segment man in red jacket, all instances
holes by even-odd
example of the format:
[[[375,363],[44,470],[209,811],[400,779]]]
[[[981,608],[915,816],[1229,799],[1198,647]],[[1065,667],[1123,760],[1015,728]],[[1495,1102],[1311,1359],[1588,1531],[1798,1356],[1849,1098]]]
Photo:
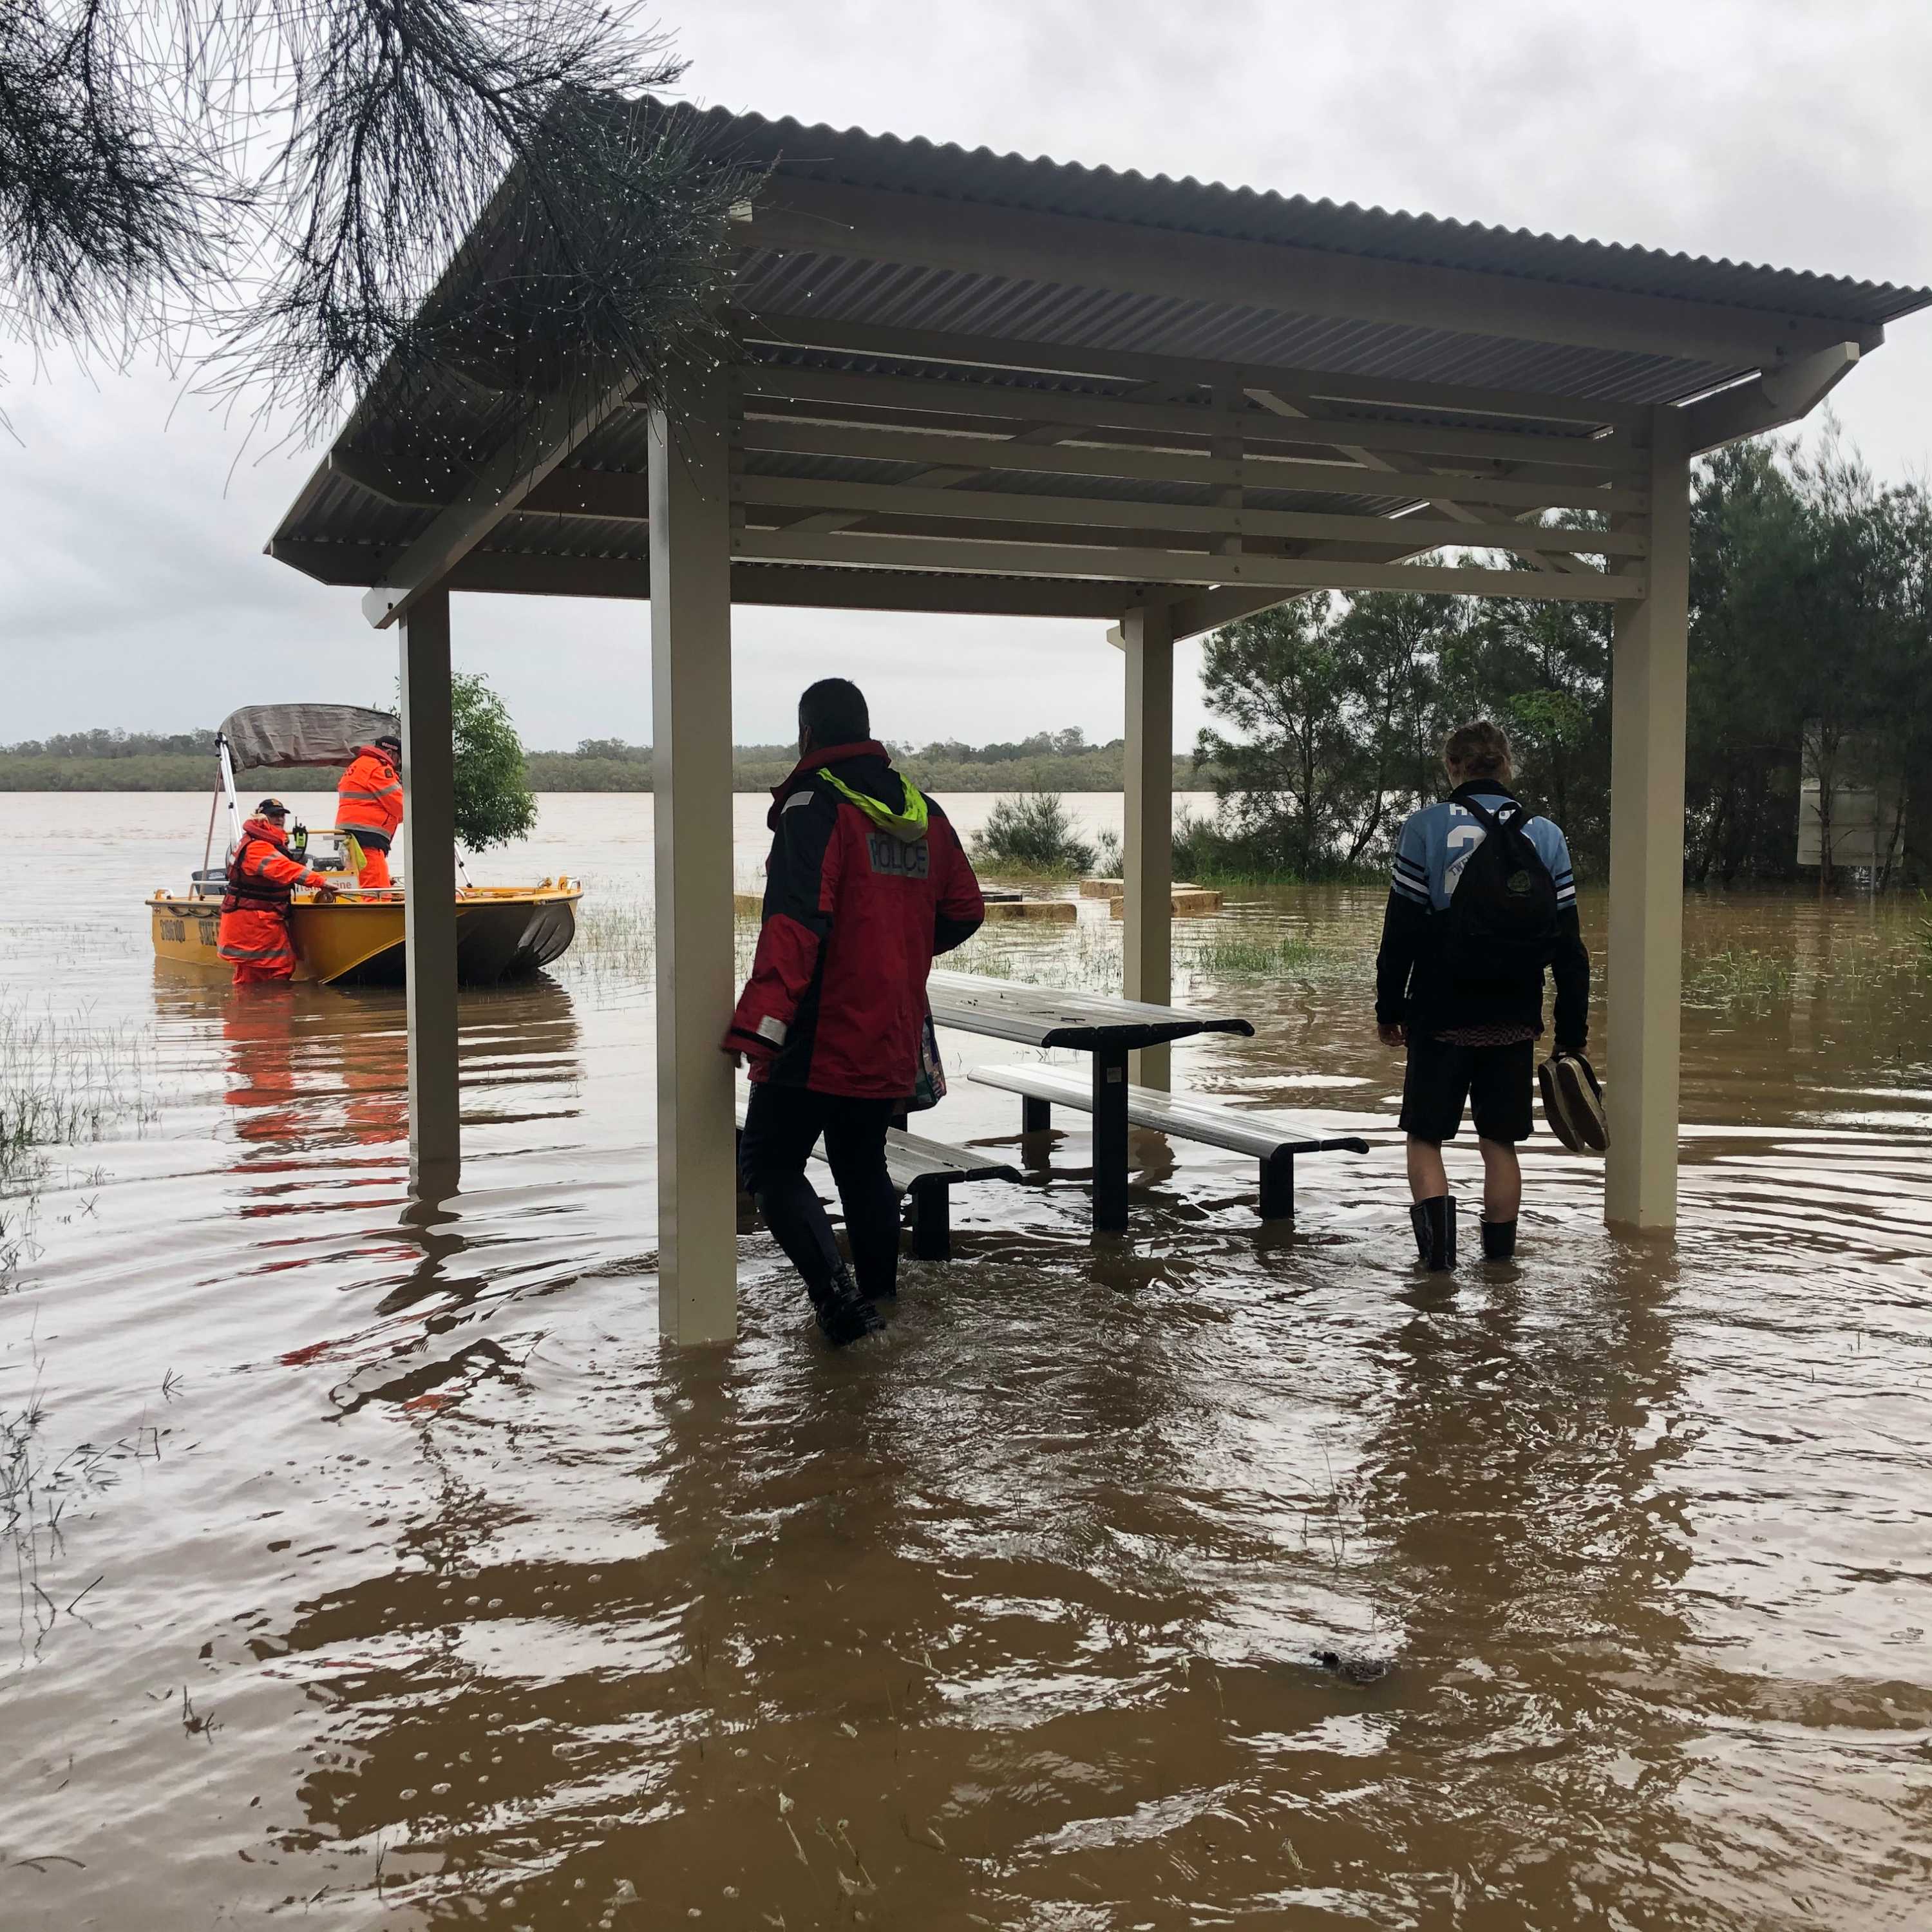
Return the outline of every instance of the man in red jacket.
[[[774,794],[763,923],[752,970],[722,1046],[750,1061],[753,1094],[740,1150],[742,1177],[772,1232],[802,1277],[827,1339],[842,1345],[882,1326],[872,1302],[896,1292],[899,1208],[885,1160],[885,1135],[914,1094],[927,1012],[926,984],[932,958],[969,938],[985,916],[980,886],[945,813],[895,771],[883,746],[872,740],[866,700],[850,681],[828,678],[807,688],[799,704],[800,763]],[[824,1209],[803,1169],[822,1133],[843,1208],[857,1280],[842,1260]]]

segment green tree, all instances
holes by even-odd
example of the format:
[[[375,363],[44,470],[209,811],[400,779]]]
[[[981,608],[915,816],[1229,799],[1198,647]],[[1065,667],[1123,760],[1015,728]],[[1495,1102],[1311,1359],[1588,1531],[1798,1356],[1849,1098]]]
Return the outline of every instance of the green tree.
[[[1079,837],[1078,828],[1058,794],[1047,791],[997,800],[983,828],[973,837],[974,857],[984,860],[1004,862],[1042,872],[1088,872],[1096,862],[1094,848]]]
[[[1525,598],[1490,600],[1471,607],[1467,622],[1444,639],[1428,754],[1430,775],[1420,790],[1433,796],[1442,784],[1438,746],[1445,731],[1479,717],[1490,717],[1508,730],[1516,752],[1515,790],[1532,810],[1549,816],[1564,828],[1575,864],[1583,876],[1602,876],[1607,868],[1609,821],[1609,709],[1610,620],[1604,608],[1579,603],[1542,603]]]
[[[538,804],[529,782],[526,752],[503,700],[483,674],[455,672],[452,677],[454,832],[457,844],[473,854],[526,836],[536,824]],[[400,686],[390,709],[400,712]]]
[[[1306,879],[1333,870],[1337,841],[1346,839],[1362,802],[1355,777],[1359,748],[1346,706],[1346,676],[1326,600],[1310,598],[1277,606],[1213,633],[1204,652],[1202,677],[1208,710],[1234,728],[1237,736],[1209,727],[1199,733],[1196,756],[1214,766],[1223,818],[1256,860]]]
[[[538,802],[528,782],[524,749],[502,700],[482,674],[457,673],[452,678],[454,782],[454,825],[458,842],[473,854],[526,836],[536,824]]]

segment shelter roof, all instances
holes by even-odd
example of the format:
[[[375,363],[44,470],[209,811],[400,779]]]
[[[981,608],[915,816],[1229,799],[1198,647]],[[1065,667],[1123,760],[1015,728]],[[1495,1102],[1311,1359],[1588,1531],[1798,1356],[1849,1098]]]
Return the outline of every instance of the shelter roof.
[[[968,501],[1066,493],[1052,455],[989,462],[990,440],[1015,440],[1014,388],[1042,399],[1041,416],[1073,416],[1158,388],[1171,407],[1159,428],[1051,436],[1050,445],[1144,446],[1180,455],[1162,475],[1084,476],[1080,495],[1196,511],[1225,500],[1205,478],[1216,446],[1204,407],[1196,431],[1174,410],[1188,402],[1238,410],[1257,434],[1280,425],[1280,403],[1251,393],[1257,375],[1303,401],[1286,410],[1369,425],[1369,440],[1404,424],[1436,434],[1498,432],[1579,445],[1612,434],[1640,407],[1702,397],[1842,341],[1869,352],[1890,321],[1932,302],[1932,291],[1562,237],[781,120],[652,104],[716,154],[763,170],[766,182],[746,224],[733,293],[748,364],[740,406],[760,424],[739,464],[752,478],[874,491],[930,480],[935,437],[952,437],[981,458]],[[401,410],[385,410],[380,382],[281,523],[271,552],[325,581],[375,584],[530,417],[529,401],[451,373]],[[640,596],[646,593],[645,416],[619,408],[466,556],[453,586]],[[949,602],[932,574],[820,558],[796,541],[734,571],[741,601],[1096,614],[1120,608],[1118,584],[1069,582],[1041,554],[1041,572],[978,571],[970,596]],[[1243,476],[1244,507],[1267,513],[1402,514],[1426,504],[1384,464],[1366,465],[1336,447],[1290,450]],[[837,530],[920,538],[932,521],[881,512],[840,519]],[[896,461],[879,437],[890,430],[923,439]]]

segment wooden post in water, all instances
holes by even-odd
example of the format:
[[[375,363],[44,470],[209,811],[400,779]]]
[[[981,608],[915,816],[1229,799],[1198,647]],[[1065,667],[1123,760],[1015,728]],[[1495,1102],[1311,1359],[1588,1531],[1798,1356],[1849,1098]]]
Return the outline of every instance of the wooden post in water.
[[[1120,627],[1126,663],[1123,898],[1124,992],[1126,998],[1166,1004],[1172,992],[1172,776],[1173,764],[1173,630],[1171,610],[1165,604],[1138,606],[1126,613]],[[1143,1049],[1132,1057],[1131,1077],[1138,1083],[1166,1090],[1170,1084],[1170,1048],[1165,1045]]]
[[[455,1191],[460,1160],[454,810],[453,733],[448,592],[439,588],[422,593],[409,607],[399,626],[405,812],[403,823],[411,1191],[417,1199],[435,1199]]]
[[[1607,1156],[1604,1216],[1612,1224],[1668,1231],[1676,1223],[1688,647],[1689,465],[1682,411],[1664,407],[1650,411],[1648,589],[1643,598],[1616,605],[1612,668],[1612,746],[1606,1096],[1612,1144]]]
[[[734,1085],[731,1064],[719,1048],[734,999],[730,477],[728,380],[721,370],[681,374],[686,390],[675,418],[652,411],[648,460],[653,732],[660,1336],[676,1344],[730,1340],[735,1336],[736,1245]]]

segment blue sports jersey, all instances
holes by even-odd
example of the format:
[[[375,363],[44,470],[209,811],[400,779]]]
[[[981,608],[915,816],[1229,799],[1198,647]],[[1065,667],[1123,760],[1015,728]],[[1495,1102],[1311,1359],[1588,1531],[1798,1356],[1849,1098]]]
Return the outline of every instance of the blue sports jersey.
[[[1409,814],[1401,828],[1394,862],[1390,886],[1396,893],[1433,913],[1446,913],[1463,866],[1486,836],[1486,830],[1465,806],[1452,799],[1433,804]],[[1547,818],[1527,818],[1523,829],[1555,882],[1559,910],[1574,907],[1576,895],[1570,859],[1562,831]],[[1466,789],[1501,801],[1492,814],[1503,818],[1523,809],[1502,787],[1478,780]]]

